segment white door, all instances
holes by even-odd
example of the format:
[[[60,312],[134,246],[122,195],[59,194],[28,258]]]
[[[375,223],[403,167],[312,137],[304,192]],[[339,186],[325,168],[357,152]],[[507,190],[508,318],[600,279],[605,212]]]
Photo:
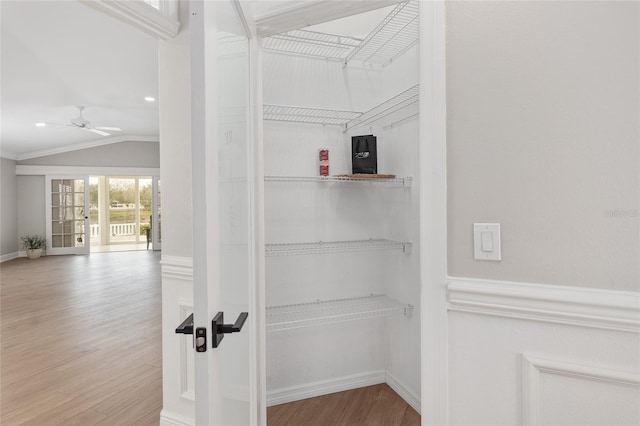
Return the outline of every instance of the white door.
[[[46,176],[45,182],[46,186],[46,217],[47,255],[69,254],[89,254],[89,242],[89,176]]]
[[[191,42],[191,84],[193,212],[193,244],[194,316],[196,425],[256,425],[258,416],[257,327],[258,312],[255,308],[256,260],[262,250],[256,243],[254,220],[257,211],[254,184],[256,177],[252,161],[254,157],[250,125],[249,60],[248,29],[237,1],[189,1]],[[223,313],[223,327],[213,331],[212,318],[220,318]]]

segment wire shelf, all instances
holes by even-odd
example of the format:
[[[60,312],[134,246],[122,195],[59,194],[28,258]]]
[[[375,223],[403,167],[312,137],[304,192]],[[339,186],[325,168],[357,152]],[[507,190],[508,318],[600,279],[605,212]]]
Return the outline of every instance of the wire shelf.
[[[265,182],[351,182],[360,183],[364,182],[371,183],[387,183],[400,184],[405,187],[411,186],[412,179],[411,177],[397,178],[378,178],[374,179],[370,178],[359,178],[335,176],[265,176],[264,178]]]
[[[345,124],[345,131],[346,131],[354,127],[370,124],[400,110],[413,104],[419,101],[419,85],[417,84],[365,112],[356,118]]]
[[[308,56],[342,60],[356,47],[363,41],[361,39],[350,37],[323,33],[305,30],[294,30],[286,33],[275,35],[264,39],[263,46],[265,50],[291,53]]]
[[[344,60],[345,64],[352,60],[386,65],[418,42],[419,36],[419,8],[417,0],[412,0],[404,3],[401,3],[390,12],[385,18],[362,42],[359,46],[352,50]]]
[[[245,55],[248,51],[248,41],[246,37],[222,31],[218,31],[217,35],[218,47],[219,51],[218,54],[220,58],[225,58],[240,55]]]
[[[311,108],[292,106],[286,106],[266,104],[263,107],[263,118],[266,120],[305,123],[342,126],[363,114],[359,112],[334,110],[327,109]]]
[[[306,243],[287,243],[265,244],[265,256],[270,257],[281,256],[304,255],[332,253],[351,252],[376,251],[383,250],[401,250],[408,253],[412,245],[410,242],[402,242],[384,239],[370,239],[368,240],[336,241],[323,242],[325,241]]]
[[[373,295],[364,297],[287,305],[270,307],[266,307],[266,330],[269,332],[295,329],[299,328],[336,323],[340,322],[402,314],[409,315],[413,309],[412,305],[404,304],[385,295]]]
[[[358,61],[386,65],[417,43],[419,38],[419,8],[417,0],[412,0],[398,4],[370,34],[364,39],[304,30],[295,30],[265,38],[263,44],[265,50],[269,51],[290,53],[308,56],[339,60],[346,64],[350,61]]]

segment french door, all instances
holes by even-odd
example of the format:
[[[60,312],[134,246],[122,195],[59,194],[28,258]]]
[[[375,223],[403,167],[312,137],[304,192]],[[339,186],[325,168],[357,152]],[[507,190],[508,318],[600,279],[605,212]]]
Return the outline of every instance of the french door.
[[[46,219],[47,255],[72,254],[89,254],[89,176],[46,176]]]
[[[191,42],[191,81],[193,224],[193,294],[194,306],[193,329],[196,343],[195,358],[195,373],[196,425],[246,425],[264,423],[258,416],[258,361],[257,351],[259,314],[255,308],[257,283],[256,265],[262,249],[254,224],[261,211],[256,199],[255,183],[259,181],[253,162],[254,154],[250,122],[249,33],[238,0],[206,1],[189,1]]]

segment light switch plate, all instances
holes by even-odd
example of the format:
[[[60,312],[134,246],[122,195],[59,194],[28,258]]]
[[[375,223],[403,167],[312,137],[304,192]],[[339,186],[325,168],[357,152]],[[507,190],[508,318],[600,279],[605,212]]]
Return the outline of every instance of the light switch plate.
[[[501,248],[500,223],[473,223],[474,241],[474,259],[478,260],[501,261]]]

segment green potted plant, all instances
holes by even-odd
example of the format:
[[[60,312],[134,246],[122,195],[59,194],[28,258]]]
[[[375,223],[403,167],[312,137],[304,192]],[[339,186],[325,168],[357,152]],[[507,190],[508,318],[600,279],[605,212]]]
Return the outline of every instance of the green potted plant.
[[[47,240],[44,237],[32,235],[26,235],[28,236],[21,237],[22,245],[26,252],[29,259],[37,259],[41,256],[43,249],[46,249]]]

